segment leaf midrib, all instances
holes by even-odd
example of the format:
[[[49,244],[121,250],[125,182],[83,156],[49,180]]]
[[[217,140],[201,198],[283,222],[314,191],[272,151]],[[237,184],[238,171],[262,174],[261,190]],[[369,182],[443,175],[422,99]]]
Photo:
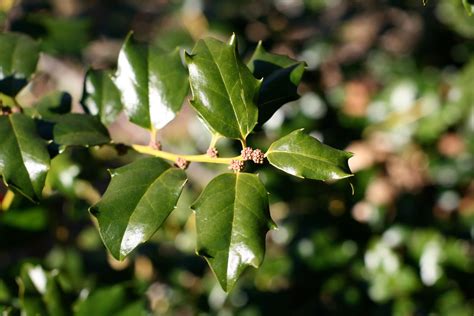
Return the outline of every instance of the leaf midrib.
[[[127,221],[127,225],[121,237],[120,242],[119,256],[122,257],[121,251],[123,240],[124,237],[129,225],[131,217],[135,212],[137,208],[137,207],[142,201],[149,191],[151,187],[153,187],[158,181],[162,181],[159,179],[167,172],[171,170],[172,170],[172,168],[168,168],[158,175],[150,184],[137,202],[134,206],[132,211],[129,215]]]
[[[239,119],[235,108],[233,99],[230,93],[225,80],[221,69],[220,68],[219,64],[216,59],[214,55],[208,45],[205,41],[203,41],[204,45],[209,53],[218,71],[220,77],[224,85],[230,104],[240,132],[241,136],[243,136],[243,135]],[[239,77],[240,83],[242,83],[238,69],[237,72],[239,73]],[[233,53],[233,59],[236,60],[235,53]],[[220,51],[222,52],[225,48],[224,48]]]
[[[236,58],[235,54],[236,54],[234,49],[233,48],[233,53],[235,65],[239,77],[239,81],[241,86],[242,87],[240,92],[241,92],[240,96],[244,105],[245,109],[246,116],[247,120],[247,129],[248,131],[249,124],[248,124],[250,120],[247,102],[246,101],[246,96],[244,88],[244,83],[242,77],[242,73],[241,75],[240,69],[237,58]],[[248,135],[243,135],[242,129],[241,131],[240,129],[241,135],[241,136],[245,138]]]
[[[279,153],[294,156],[294,155],[298,156],[302,156],[307,158],[314,159],[319,161],[324,162],[331,165],[338,165],[325,159],[318,157],[296,152],[292,152],[277,150],[272,150],[270,147],[269,153],[268,151],[267,156],[272,154],[273,153]]]
[[[234,229],[234,225],[236,214],[236,202],[238,194],[239,173],[238,173],[236,174],[235,175],[235,186],[233,204],[233,211],[231,224],[231,228],[229,242],[226,259],[227,259],[226,266],[226,288],[228,288],[228,282],[229,262],[229,258],[231,246],[233,243],[233,239],[234,235],[233,233]]]

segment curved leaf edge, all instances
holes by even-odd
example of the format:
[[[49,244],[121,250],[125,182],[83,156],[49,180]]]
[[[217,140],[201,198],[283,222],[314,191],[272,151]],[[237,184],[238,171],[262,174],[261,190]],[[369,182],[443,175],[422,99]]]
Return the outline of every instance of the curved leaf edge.
[[[326,182],[328,183],[332,183],[336,181],[345,179],[353,177],[355,175],[350,169],[348,162],[348,160],[354,156],[354,153],[346,151],[340,150],[339,151],[345,152],[346,158],[347,158],[345,168],[351,173],[347,173],[347,175],[338,177],[338,178],[322,180],[323,179],[313,179],[302,176],[288,172],[282,168],[279,167],[273,164],[269,161],[270,165],[271,165],[275,168],[284,172],[285,173],[300,179],[307,179]],[[277,140],[277,141],[294,133],[303,133],[311,137],[312,137],[312,136],[304,132],[305,128],[301,128],[291,132]],[[265,153],[265,157],[268,159],[267,155],[271,150],[273,143],[272,144]],[[327,146],[333,149],[335,149],[333,147],[320,142],[322,145]],[[319,142],[320,141],[313,137],[314,139]]]
[[[258,124],[258,101],[259,93],[263,84],[264,78],[255,78],[256,82],[256,92],[253,98],[253,101],[256,108],[256,116],[257,118],[252,127],[245,133],[240,132],[239,136],[232,137],[224,135],[214,129],[211,125],[207,123],[207,120],[196,111],[199,118],[209,131],[214,135],[219,135],[227,138],[239,140],[245,142],[248,136],[254,131]],[[235,52],[236,58],[239,58],[243,65],[253,74],[238,52],[238,39],[234,31],[231,36],[227,42],[222,42],[226,45],[233,47]],[[193,53],[194,47],[191,53],[184,49],[184,61],[187,67],[192,61],[193,57],[195,57],[197,53]],[[194,90],[193,85],[189,84],[191,95],[189,102],[195,110],[194,102],[195,104],[197,92],[196,94]],[[208,38],[221,41],[213,37],[206,37]],[[200,41],[207,39],[205,38]]]
[[[203,258],[212,272],[215,278],[221,286],[225,293],[230,293],[235,286],[237,282],[247,270],[251,267],[258,270],[263,263],[265,257],[266,251],[265,243],[266,245],[266,236],[269,231],[278,229],[278,227],[271,217],[269,212],[269,218],[268,229],[265,233],[264,240],[264,246],[262,250],[262,259],[259,263],[251,262],[245,264],[245,268],[237,275],[235,280],[229,284],[228,279],[225,283],[221,282],[220,278],[217,274],[209,259],[213,257],[203,249],[199,249],[196,245],[195,254]],[[205,189],[204,189],[190,206],[190,208],[193,212],[196,216],[196,203],[200,200],[204,193]],[[223,173],[218,175],[209,182],[208,185],[214,180],[221,176],[228,175],[235,175],[235,173]],[[255,175],[260,182],[264,188],[264,185],[258,174],[246,173],[242,172],[242,173]],[[267,199],[267,207],[269,211],[269,206],[268,195],[270,194],[265,188]]]
[[[88,208],[88,211],[92,218],[97,230],[99,233],[101,240],[107,251],[111,254],[113,258],[119,261],[123,261],[131,255],[135,249],[136,249],[141,245],[146,244],[156,233],[164,224],[176,207],[177,204],[182,193],[182,190],[188,181],[188,178],[182,184],[180,193],[174,209],[166,216],[161,224],[150,236],[150,238],[139,243],[124,256],[120,250],[118,256],[114,249],[111,249],[110,245],[105,240],[103,236],[102,230],[100,228],[97,217],[98,210],[97,209],[98,202]],[[118,174],[116,170],[126,166],[125,164],[124,166],[116,168],[108,168],[107,171],[109,174],[111,179]],[[166,172],[172,169],[174,167],[170,165],[169,168],[162,173],[157,177],[159,177]],[[122,237],[121,244],[122,244],[125,233]],[[148,158],[151,159],[162,159],[160,158]]]

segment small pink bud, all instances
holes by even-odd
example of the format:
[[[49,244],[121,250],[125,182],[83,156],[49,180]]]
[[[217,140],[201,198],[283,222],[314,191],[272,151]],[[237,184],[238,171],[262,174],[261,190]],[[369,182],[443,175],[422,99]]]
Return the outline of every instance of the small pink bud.
[[[263,152],[259,149],[254,149],[251,156],[254,163],[259,164],[263,164],[265,156]]]
[[[245,148],[241,150],[241,156],[244,161],[251,160],[252,160],[252,156],[253,150],[251,147],[245,147]]]
[[[153,149],[157,150],[161,150],[162,148],[162,147],[161,143],[157,140],[153,141],[154,140],[150,140],[149,146]]]
[[[218,151],[215,147],[210,147],[207,151],[206,153],[209,157],[213,158],[217,158],[218,156]]]
[[[182,157],[178,157],[175,163],[175,166],[179,168],[184,170],[185,169],[189,166],[189,162],[183,158]]]
[[[238,172],[242,170],[243,170],[244,165],[244,161],[240,160],[232,160],[228,168],[231,170],[235,171],[233,172]]]

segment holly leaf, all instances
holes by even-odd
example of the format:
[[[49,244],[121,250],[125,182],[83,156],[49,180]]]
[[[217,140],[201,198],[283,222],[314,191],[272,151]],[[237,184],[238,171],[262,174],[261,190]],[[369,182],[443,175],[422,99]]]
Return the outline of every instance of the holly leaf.
[[[66,296],[59,285],[58,275],[54,273],[46,271],[39,265],[35,266],[30,263],[26,263],[21,266],[20,274],[17,280],[20,289],[19,302],[23,314],[28,315],[68,315],[72,312],[65,307]]]
[[[152,47],[142,45],[136,42],[131,32],[127,37],[118,57],[118,67],[114,81],[121,94],[121,99],[130,121],[147,129],[160,129],[172,120],[180,110],[188,91],[187,74],[182,64],[178,48],[169,54],[162,54]]]
[[[170,213],[175,207],[184,185],[187,180],[184,170],[172,167],[161,159],[157,158],[144,158],[136,161],[128,165],[111,171],[112,180],[103,197],[97,204],[90,209],[91,214],[97,218],[100,234],[105,245],[112,255],[118,260],[122,260],[135,248],[140,244],[147,241],[161,226]]]
[[[88,115],[74,113],[70,113],[61,116],[55,120],[56,122],[53,129],[53,139],[57,144],[69,146],[91,146],[104,144],[110,142],[110,138],[107,130],[104,125],[100,122],[98,118]]]
[[[86,75],[84,85],[84,92],[81,101],[81,103],[86,112],[94,116],[98,116],[103,124],[107,126],[113,123],[116,119],[123,107],[120,97],[120,93],[111,78],[109,72],[100,70],[89,70]]]
[[[255,103],[261,82],[254,77],[238,55],[235,34],[227,44],[212,38],[198,41],[191,54],[186,53],[185,58],[188,65],[191,88],[193,96],[192,105],[209,128],[214,132],[230,138],[245,140],[247,136],[257,124],[258,110]]]
[[[305,68],[305,63],[297,61],[285,56],[269,53],[265,50],[260,41],[247,65],[256,78],[263,78],[263,82],[260,91],[257,104],[259,112],[258,124],[261,125],[271,118],[276,111],[282,106],[287,103],[298,99],[297,87],[301,81]]]
[[[235,284],[238,278],[247,266],[259,267],[263,260],[265,248],[265,236],[267,231],[275,226],[269,214],[268,197],[264,186],[256,175],[247,173],[226,173],[215,178],[210,182],[192,207],[196,214],[197,242],[197,253],[205,258],[214,272],[220,284],[225,291],[230,291]]]
[[[39,56],[39,43],[26,35],[15,33],[0,33],[0,92],[14,97],[26,84],[28,80],[36,69]]]
[[[271,165],[292,175],[299,177],[326,181],[327,180],[336,180],[346,178],[353,175],[350,170],[348,164],[348,160],[353,154],[344,151],[338,150],[323,144],[311,136],[303,132],[303,129],[299,129],[274,142],[267,151],[266,156]]]
[[[35,123],[32,119],[25,115],[18,113],[5,116],[0,116],[0,173],[5,183],[31,200],[36,201],[40,198],[50,164],[50,160],[45,141],[40,138],[37,133]]]

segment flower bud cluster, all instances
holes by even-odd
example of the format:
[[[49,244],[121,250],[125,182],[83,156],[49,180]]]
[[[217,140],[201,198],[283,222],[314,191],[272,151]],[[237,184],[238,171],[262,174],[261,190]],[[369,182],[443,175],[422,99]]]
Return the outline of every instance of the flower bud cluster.
[[[189,161],[188,161],[181,157],[179,157],[176,159],[175,166],[177,167],[184,170],[185,168],[186,170],[189,165]]]
[[[244,167],[244,161],[242,160],[232,160],[228,168],[233,171],[236,172],[242,171]]]
[[[215,147],[212,147],[208,148],[208,149],[206,153],[209,157],[213,158],[217,158],[218,156],[218,151]]]
[[[250,147],[245,147],[241,152],[241,156],[244,161],[251,160],[255,163],[258,164],[263,164],[265,156],[263,152],[259,149],[253,149]]]

